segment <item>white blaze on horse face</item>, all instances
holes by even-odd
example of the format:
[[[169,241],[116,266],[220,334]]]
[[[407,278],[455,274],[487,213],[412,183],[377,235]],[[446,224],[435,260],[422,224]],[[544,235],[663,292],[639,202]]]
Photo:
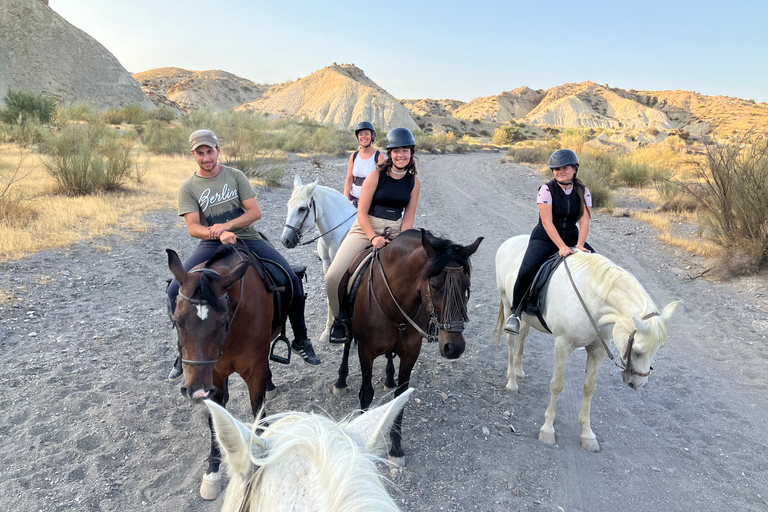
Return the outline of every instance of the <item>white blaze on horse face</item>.
[[[205,321],[208,315],[208,307],[205,305],[198,305],[196,306],[197,310],[197,316],[203,321]]]

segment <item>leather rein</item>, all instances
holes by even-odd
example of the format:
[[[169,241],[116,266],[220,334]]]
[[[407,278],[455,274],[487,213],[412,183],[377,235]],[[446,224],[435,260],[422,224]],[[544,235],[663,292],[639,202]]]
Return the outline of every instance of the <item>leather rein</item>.
[[[628,335],[627,346],[623,357],[616,361],[607,343],[601,335],[599,329],[584,300],[578,290],[574,281],[566,260],[568,258],[564,258],[563,263],[572,286],[600,341],[607,354],[617,367],[621,368],[625,372],[642,377],[648,377],[653,367],[651,366],[648,372],[639,372],[634,369],[631,358],[633,344],[637,329],[635,329]],[[660,316],[659,312],[652,312],[642,317],[642,320],[647,320],[656,316]]]
[[[305,214],[299,223],[297,227],[286,223],[283,227],[293,230],[297,237],[297,243],[302,246],[310,244],[330,233],[342,226],[349,220],[358,214],[356,211],[346,219],[333,228],[323,233],[322,233],[308,241],[302,242],[301,240],[303,236],[301,229],[306,221],[311,210],[315,209],[315,219],[317,219],[317,208],[313,196]]]
[[[221,345],[219,356],[213,360],[191,360],[182,358],[181,361],[183,364],[194,365],[215,365],[223,355],[224,345]],[[242,301],[243,293],[243,278],[241,278],[240,295],[239,299],[234,311],[229,317],[226,325],[225,332],[229,333],[232,324]],[[208,301],[187,297],[179,290],[178,294],[183,299],[194,305],[211,305]],[[189,273],[198,272],[205,274],[213,274],[221,278],[221,275],[216,271],[209,268],[192,269]],[[227,303],[227,310],[229,310],[230,301],[227,291],[216,299],[219,301],[226,299]],[[248,265],[251,261],[244,260],[239,251],[236,251],[241,261],[247,261]]]
[[[464,320],[450,320],[443,322],[440,321],[433,301],[429,279],[426,280],[426,292],[429,308],[430,320],[426,331],[419,326],[403,309],[395,297],[391,289],[378,253],[378,249],[374,249],[374,253],[373,257],[377,264],[384,283],[391,298],[394,303],[407,322],[429,342],[435,342],[438,338],[438,331],[441,330],[448,332],[456,332],[460,333],[464,331]],[[386,316],[374,291],[371,284],[373,265],[371,265],[371,271],[368,283],[370,293],[373,297],[379,308]],[[395,322],[388,318],[394,324],[398,326],[400,339],[407,326],[404,322]],[[444,267],[443,272],[453,273],[463,271],[463,266],[457,267]],[[421,304],[419,308],[414,316],[417,316],[421,310]]]

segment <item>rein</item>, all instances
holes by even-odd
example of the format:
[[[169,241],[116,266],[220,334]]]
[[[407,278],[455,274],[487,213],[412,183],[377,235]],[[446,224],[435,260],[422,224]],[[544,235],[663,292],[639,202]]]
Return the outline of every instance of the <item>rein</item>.
[[[435,330],[443,330],[447,332],[463,332],[464,328],[464,321],[448,321],[441,323],[438,317],[431,292],[431,288],[428,278],[426,292],[429,306],[430,322],[427,330],[430,332],[424,331],[402,308],[395,297],[388,282],[384,269],[379,257],[378,250],[375,250],[374,258],[377,263],[384,283],[395,305],[408,322],[412,326],[429,342],[433,342],[437,341],[438,335]],[[445,267],[443,271],[451,274],[463,271],[463,267]],[[392,322],[398,325],[401,337],[406,325],[403,323]],[[374,298],[382,311],[383,311],[376,296],[375,291],[371,290]],[[421,309],[417,310],[416,316]]]
[[[628,335],[627,347],[623,357],[616,361],[608,345],[601,335],[597,324],[577,288],[567,263],[567,258],[563,258],[563,263],[572,286],[597,335],[607,354],[617,367],[621,368],[625,372],[642,377],[648,377],[653,367],[650,367],[649,372],[639,372],[634,369],[631,359],[632,347],[637,329],[635,329]],[[661,316],[656,312],[652,312],[642,317],[642,320],[647,320],[655,316]]]
[[[298,224],[298,227],[285,223],[284,227],[291,229],[297,235],[298,245],[302,246],[310,244],[330,233],[342,226],[349,220],[353,218],[357,213],[356,211],[338,225],[324,233],[322,233],[310,240],[305,242],[301,242],[303,235],[300,231],[308,217],[311,210],[314,208],[315,212],[315,219],[317,219],[317,208],[313,197],[310,202],[309,208],[304,216]]]
[[[202,360],[204,361],[195,360],[181,359],[182,364],[195,365],[209,365],[216,364],[223,354],[224,347],[222,344],[219,355],[215,360]],[[244,278],[241,278],[240,295],[234,311],[228,319],[225,332],[229,332],[242,300],[244,287],[242,283]],[[208,301],[191,298],[186,296],[179,290],[179,296],[194,305],[209,305]],[[217,271],[207,268],[193,269],[188,273],[199,272],[205,275],[213,274],[218,277],[222,276]],[[226,291],[222,295],[217,298],[218,302],[225,298],[227,301],[227,309],[229,309],[229,297]],[[244,261],[239,251],[237,253],[241,261]]]

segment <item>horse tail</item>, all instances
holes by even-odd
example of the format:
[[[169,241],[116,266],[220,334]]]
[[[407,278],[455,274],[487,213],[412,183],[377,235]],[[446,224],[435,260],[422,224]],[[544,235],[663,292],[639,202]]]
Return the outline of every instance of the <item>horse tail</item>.
[[[499,304],[499,311],[497,320],[494,332],[494,335],[496,339],[496,345],[497,349],[500,344],[501,335],[505,319],[504,312],[504,301],[500,299]]]

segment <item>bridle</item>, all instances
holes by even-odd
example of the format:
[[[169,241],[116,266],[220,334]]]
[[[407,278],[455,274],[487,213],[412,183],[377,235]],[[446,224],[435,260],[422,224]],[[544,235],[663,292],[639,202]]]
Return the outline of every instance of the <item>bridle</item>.
[[[454,333],[463,333],[464,325],[467,318],[466,309],[463,304],[459,307],[454,307],[450,314],[452,318],[446,319],[449,314],[448,308],[443,307],[442,312],[443,319],[439,318],[432,295],[431,286],[427,278],[426,283],[426,289],[425,293],[428,303],[430,320],[426,331],[421,328],[402,308],[395,297],[391,289],[378,253],[378,249],[374,249],[374,258],[377,263],[383,281],[395,305],[408,322],[412,326],[430,343],[437,341],[439,330]],[[464,269],[463,265],[456,267],[445,267],[442,272],[458,276]],[[408,324],[395,322],[389,319],[393,324],[397,325],[401,338],[404,331]],[[372,294],[380,310],[384,312],[375,293],[371,288]],[[443,291],[449,287],[449,281],[456,282],[447,277]],[[444,294],[443,306],[447,306],[446,302]],[[421,306],[419,308],[414,316],[418,316]],[[371,282],[372,270],[369,279],[369,287]],[[461,319],[455,319],[456,315]],[[453,283],[452,288],[457,285]]]
[[[241,276],[240,296],[234,311],[229,315],[225,329],[225,335],[229,333],[233,322],[242,301],[244,285],[243,279]],[[217,358],[212,360],[191,360],[182,358],[181,361],[183,364],[194,365],[215,365],[222,356],[224,348],[224,344],[222,344]],[[179,289],[178,295],[183,299],[194,305],[211,305],[208,301],[185,296]],[[216,271],[209,268],[192,269],[189,273],[198,272],[209,276],[212,274],[218,277],[222,276]],[[229,312],[230,302],[228,293],[225,291],[222,295],[217,298],[217,301],[226,300],[227,304],[226,309]],[[249,264],[251,263],[244,259],[238,251],[237,253],[241,261],[245,261]]]
[[[616,361],[608,345],[601,335],[598,327],[586,304],[578,290],[573,279],[565,258],[564,257],[563,263],[572,286],[596,333],[607,354],[617,367],[621,368],[626,373],[642,377],[648,377],[653,367],[649,367],[649,372],[639,372],[634,369],[631,357],[634,340],[637,329],[635,329],[628,335],[627,346],[623,357]],[[643,322],[644,321],[656,316],[660,316],[659,312],[651,312],[642,317]]]
[[[333,228],[321,234],[306,242],[301,242],[303,235],[301,230],[309,215],[310,211],[314,209],[315,222],[317,219],[317,209],[314,198],[312,197],[306,212],[296,227],[287,223],[283,227],[290,229],[296,234],[297,240],[297,245],[307,245],[312,243],[330,233],[342,226],[349,220],[358,214],[356,211],[342,222]]]

